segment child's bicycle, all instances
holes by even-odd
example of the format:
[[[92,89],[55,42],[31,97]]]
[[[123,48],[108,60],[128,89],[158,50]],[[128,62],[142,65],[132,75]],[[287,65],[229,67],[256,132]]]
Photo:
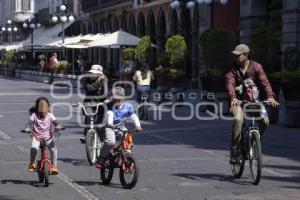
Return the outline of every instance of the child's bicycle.
[[[104,165],[101,169],[100,173],[102,181],[104,185],[109,185],[112,179],[114,172],[114,168],[119,168],[119,175],[120,181],[124,189],[132,189],[136,184],[138,180],[139,174],[139,169],[137,161],[133,156],[133,131],[128,131],[124,126],[120,126],[115,128],[114,129],[118,138],[121,135],[122,138],[121,143],[114,146],[111,155],[110,153]]]
[[[37,163],[37,170],[39,181],[39,183],[44,183],[47,188],[49,185],[49,176],[52,175],[58,175],[53,173],[52,174],[51,167],[52,163],[48,155],[48,150],[45,139],[44,141],[40,141],[41,156],[39,161]],[[31,135],[36,138],[34,135],[34,133],[32,131],[28,132],[25,130],[21,130],[22,134],[23,133],[33,134]],[[65,130],[65,128],[63,127],[59,129],[56,129],[54,133],[58,133],[61,130]],[[52,138],[54,134],[52,132],[51,136],[52,134],[51,138]]]

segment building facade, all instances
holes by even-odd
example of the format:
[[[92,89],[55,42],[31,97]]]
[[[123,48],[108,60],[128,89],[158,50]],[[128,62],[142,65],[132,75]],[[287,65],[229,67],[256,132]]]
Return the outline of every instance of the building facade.
[[[0,32],[0,43],[4,43],[9,41],[13,41],[12,42],[21,40],[25,38],[27,34],[22,30],[22,23],[27,19],[33,16],[34,10],[34,0],[0,0],[0,25],[1,27],[6,25],[8,20],[11,20],[13,23],[13,27],[17,27],[19,31],[10,33],[4,32]]]
[[[197,83],[198,69],[201,64],[200,54],[198,42],[199,34],[204,30],[212,26],[218,27],[230,30],[235,34],[238,26],[239,4],[239,0],[232,0],[226,5],[218,5],[212,6],[206,5],[196,6],[192,9],[179,9],[173,10],[170,5],[170,0],[101,0],[82,0],[82,6],[83,10],[89,17],[81,22],[80,27],[76,29],[80,34],[97,33],[104,33],[116,31],[120,28],[130,33],[141,37],[149,34],[153,40],[151,41],[157,45],[153,68],[163,53],[166,40],[169,36],[176,34],[180,34],[184,35],[187,41],[189,49],[188,57],[186,66],[186,70],[189,78]],[[104,66],[108,63],[118,64],[118,58],[109,57],[102,51],[100,62]],[[93,61],[97,62],[98,51],[94,52]],[[225,23],[220,22],[220,18],[226,19]],[[223,12],[217,12],[222,8]]]
[[[34,11],[34,0],[0,0],[0,11],[1,13],[0,24],[5,24],[8,19],[9,19],[15,22],[24,22],[28,17],[32,16],[32,15]]]
[[[80,13],[81,8],[80,5],[80,0],[35,0],[36,7],[36,11],[38,18],[42,24],[46,25],[50,23],[50,20],[53,15],[55,15],[58,10],[60,5],[66,5],[67,9],[67,12],[69,12],[73,14],[74,16],[78,16]]]

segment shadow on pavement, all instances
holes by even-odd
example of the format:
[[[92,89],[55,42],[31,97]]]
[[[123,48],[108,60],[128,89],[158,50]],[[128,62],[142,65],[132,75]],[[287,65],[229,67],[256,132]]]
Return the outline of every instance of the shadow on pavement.
[[[0,196],[0,199],[3,200],[20,200],[22,199],[12,196]]]
[[[103,182],[102,184],[101,180],[97,181],[74,181],[74,183],[76,183],[82,186],[88,186],[97,185],[113,188],[117,188],[119,189],[123,187],[121,185],[112,183],[108,185],[103,185]]]
[[[236,179],[232,176],[224,174],[198,174],[192,173],[194,174],[182,173],[178,173],[176,174],[172,174],[173,176],[177,176],[179,177],[188,179],[193,180],[198,180],[205,179],[217,181],[222,182],[230,182],[235,184],[244,185],[252,185],[250,181],[246,181],[242,179]]]
[[[65,163],[71,164],[75,166],[90,166],[87,160],[85,159],[81,159],[65,158],[60,158],[57,160]]]
[[[32,181],[16,180],[3,180],[2,179],[1,184],[9,184],[24,185],[30,185],[36,187],[44,187],[44,184],[42,183],[37,182],[39,181]],[[54,183],[50,183],[51,186]],[[1,197],[0,199],[2,200]]]

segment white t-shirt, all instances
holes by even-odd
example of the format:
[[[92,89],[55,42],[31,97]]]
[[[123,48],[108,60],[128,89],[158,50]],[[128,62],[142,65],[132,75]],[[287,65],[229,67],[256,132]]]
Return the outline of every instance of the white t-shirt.
[[[151,71],[148,71],[146,79],[143,79],[142,74],[143,73],[139,70],[137,71],[136,72],[133,78],[133,80],[135,80],[136,81],[138,85],[149,85],[151,84],[151,80],[155,79],[154,78],[154,77]]]

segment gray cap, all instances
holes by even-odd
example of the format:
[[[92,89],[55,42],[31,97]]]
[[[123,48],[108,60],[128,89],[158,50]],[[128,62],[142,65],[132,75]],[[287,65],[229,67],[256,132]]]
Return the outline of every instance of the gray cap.
[[[112,89],[112,98],[115,99],[125,99],[125,90],[121,87],[116,87]]]
[[[250,48],[246,45],[244,44],[240,44],[235,47],[234,51],[232,51],[233,54],[238,55],[245,53],[249,53],[250,52]]]

